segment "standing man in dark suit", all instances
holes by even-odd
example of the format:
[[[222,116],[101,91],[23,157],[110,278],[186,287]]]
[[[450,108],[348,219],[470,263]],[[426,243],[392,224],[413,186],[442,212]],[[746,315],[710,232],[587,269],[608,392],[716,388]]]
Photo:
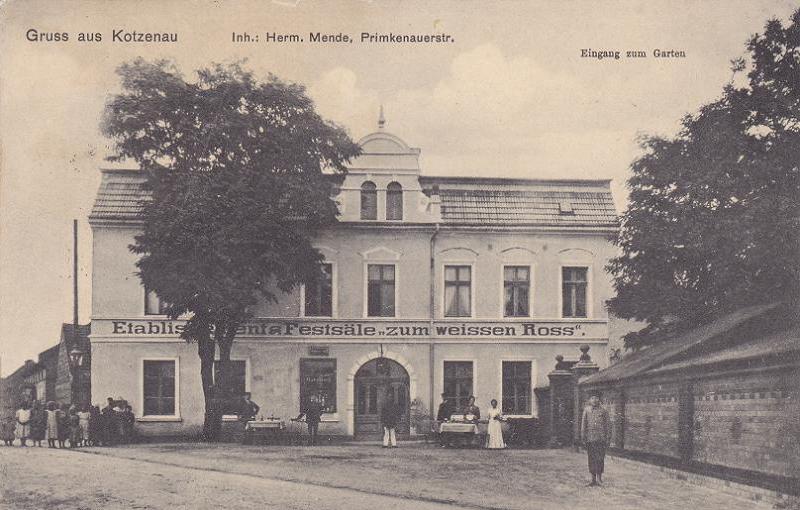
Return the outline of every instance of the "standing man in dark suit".
[[[116,444],[118,437],[118,432],[119,430],[117,412],[114,410],[115,404],[113,397],[107,397],[107,406],[102,409],[103,425],[103,439],[104,445],[111,445]]]
[[[298,420],[305,416],[306,421],[310,438],[309,446],[314,446],[317,438],[318,428],[323,410],[321,405],[317,396],[311,396],[308,402],[301,411],[301,413],[296,419]]]
[[[479,407],[475,403],[475,396],[469,396],[467,404],[464,410],[464,415],[473,415],[473,421],[477,422],[480,418],[480,411]]]
[[[441,424],[446,421],[448,421],[454,412],[454,407],[447,397],[445,393],[441,393],[442,401],[438,409],[437,416],[437,420],[439,427],[437,430],[440,446],[448,446],[449,441],[446,441],[446,436],[441,433]]]
[[[396,428],[400,418],[399,406],[393,401],[393,392],[387,388],[385,401],[381,409],[380,416],[382,425],[384,430],[383,443],[384,448],[390,447],[394,448],[397,447],[396,432]]]
[[[596,486],[602,483],[602,477],[604,469],[604,462],[605,452],[610,440],[610,421],[608,413],[600,404],[599,394],[593,393],[590,397],[588,406],[584,409],[581,422],[581,439],[587,449],[589,469],[592,479],[588,486]]]

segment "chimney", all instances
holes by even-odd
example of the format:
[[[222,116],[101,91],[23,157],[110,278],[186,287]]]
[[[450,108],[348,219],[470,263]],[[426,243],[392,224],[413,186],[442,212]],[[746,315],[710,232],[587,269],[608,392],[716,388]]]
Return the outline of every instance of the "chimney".
[[[433,221],[437,222],[441,222],[441,198],[439,192],[439,185],[433,185],[430,192],[429,199],[428,211],[432,217]]]

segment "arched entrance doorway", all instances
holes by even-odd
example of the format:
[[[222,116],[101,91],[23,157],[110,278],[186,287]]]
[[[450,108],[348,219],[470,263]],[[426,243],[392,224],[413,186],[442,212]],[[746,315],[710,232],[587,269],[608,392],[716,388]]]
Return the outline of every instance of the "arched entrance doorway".
[[[397,431],[400,435],[409,435],[409,374],[402,365],[388,358],[377,358],[364,363],[357,372],[354,379],[355,393],[355,435],[356,439],[372,440],[382,438],[383,431],[380,421],[380,411],[389,398],[403,409]]]

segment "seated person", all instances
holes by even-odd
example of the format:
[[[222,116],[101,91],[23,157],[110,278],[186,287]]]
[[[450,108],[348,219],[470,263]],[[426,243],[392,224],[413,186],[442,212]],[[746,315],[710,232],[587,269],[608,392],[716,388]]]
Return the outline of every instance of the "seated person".
[[[442,422],[449,420],[454,411],[453,407],[449,399],[447,398],[445,393],[441,393],[442,401],[438,409],[437,417],[437,421]]]
[[[239,420],[246,423],[246,422],[254,420],[258,413],[260,408],[256,403],[251,400],[251,392],[246,392],[243,396],[240,406],[239,416]]]
[[[448,421],[454,412],[454,409],[449,399],[447,398],[445,393],[441,393],[442,401],[438,409],[437,418],[437,422],[439,422],[439,427],[437,430],[440,445],[444,447],[450,445],[449,437],[448,434],[442,434],[440,429],[441,423]]]
[[[477,423],[480,418],[480,412],[479,408],[475,404],[475,396],[470,396],[468,400],[467,404],[463,411],[466,419],[469,419],[469,415],[473,416],[471,420]]]

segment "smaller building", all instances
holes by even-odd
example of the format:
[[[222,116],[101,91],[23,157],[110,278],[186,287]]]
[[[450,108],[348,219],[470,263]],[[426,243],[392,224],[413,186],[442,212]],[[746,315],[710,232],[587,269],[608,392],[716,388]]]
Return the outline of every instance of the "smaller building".
[[[38,355],[38,361],[29,360],[7,377],[0,380],[0,418],[12,415],[21,403],[35,401],[53,401],[65,403],[89,403],[91,392],[91,348],[89,340],[90,325],[78,325],[77,333],[72,324],[62,324],[59,342]],[[70,367],[70,353],[76,350],[81,353],[79,366]]]
[[[73,324],[63,324],[60,337],[54,386],[53,400],[60,402],[83,404],[91,403],[91,347],[89,339],[90,331],[90,325],[78,325],[77,332]],[[81,353],[78,360],[70,361],[70,353],[76,351]],[[76,365],[71,367],[71,362]]]
[[[613,417],[612,446],[618,453],[663,465],[792,494],[800,494],[800,324],[795,305],[771,304],[746,308],[724,316],[704,326],[676,335],[626,357],[616,364],[579,380],[579,390],[583,399],[591,391],[600,391],[605,405]]]
[[[32,360],[26,360],[24,364],[11,373],[7,377],[0,379],[0,419],[4,419],[8,416],[13,416],[15,411],[22,402],[30,401],[36,398],[36,386],[27,382],[40,368],[39,364]]]

